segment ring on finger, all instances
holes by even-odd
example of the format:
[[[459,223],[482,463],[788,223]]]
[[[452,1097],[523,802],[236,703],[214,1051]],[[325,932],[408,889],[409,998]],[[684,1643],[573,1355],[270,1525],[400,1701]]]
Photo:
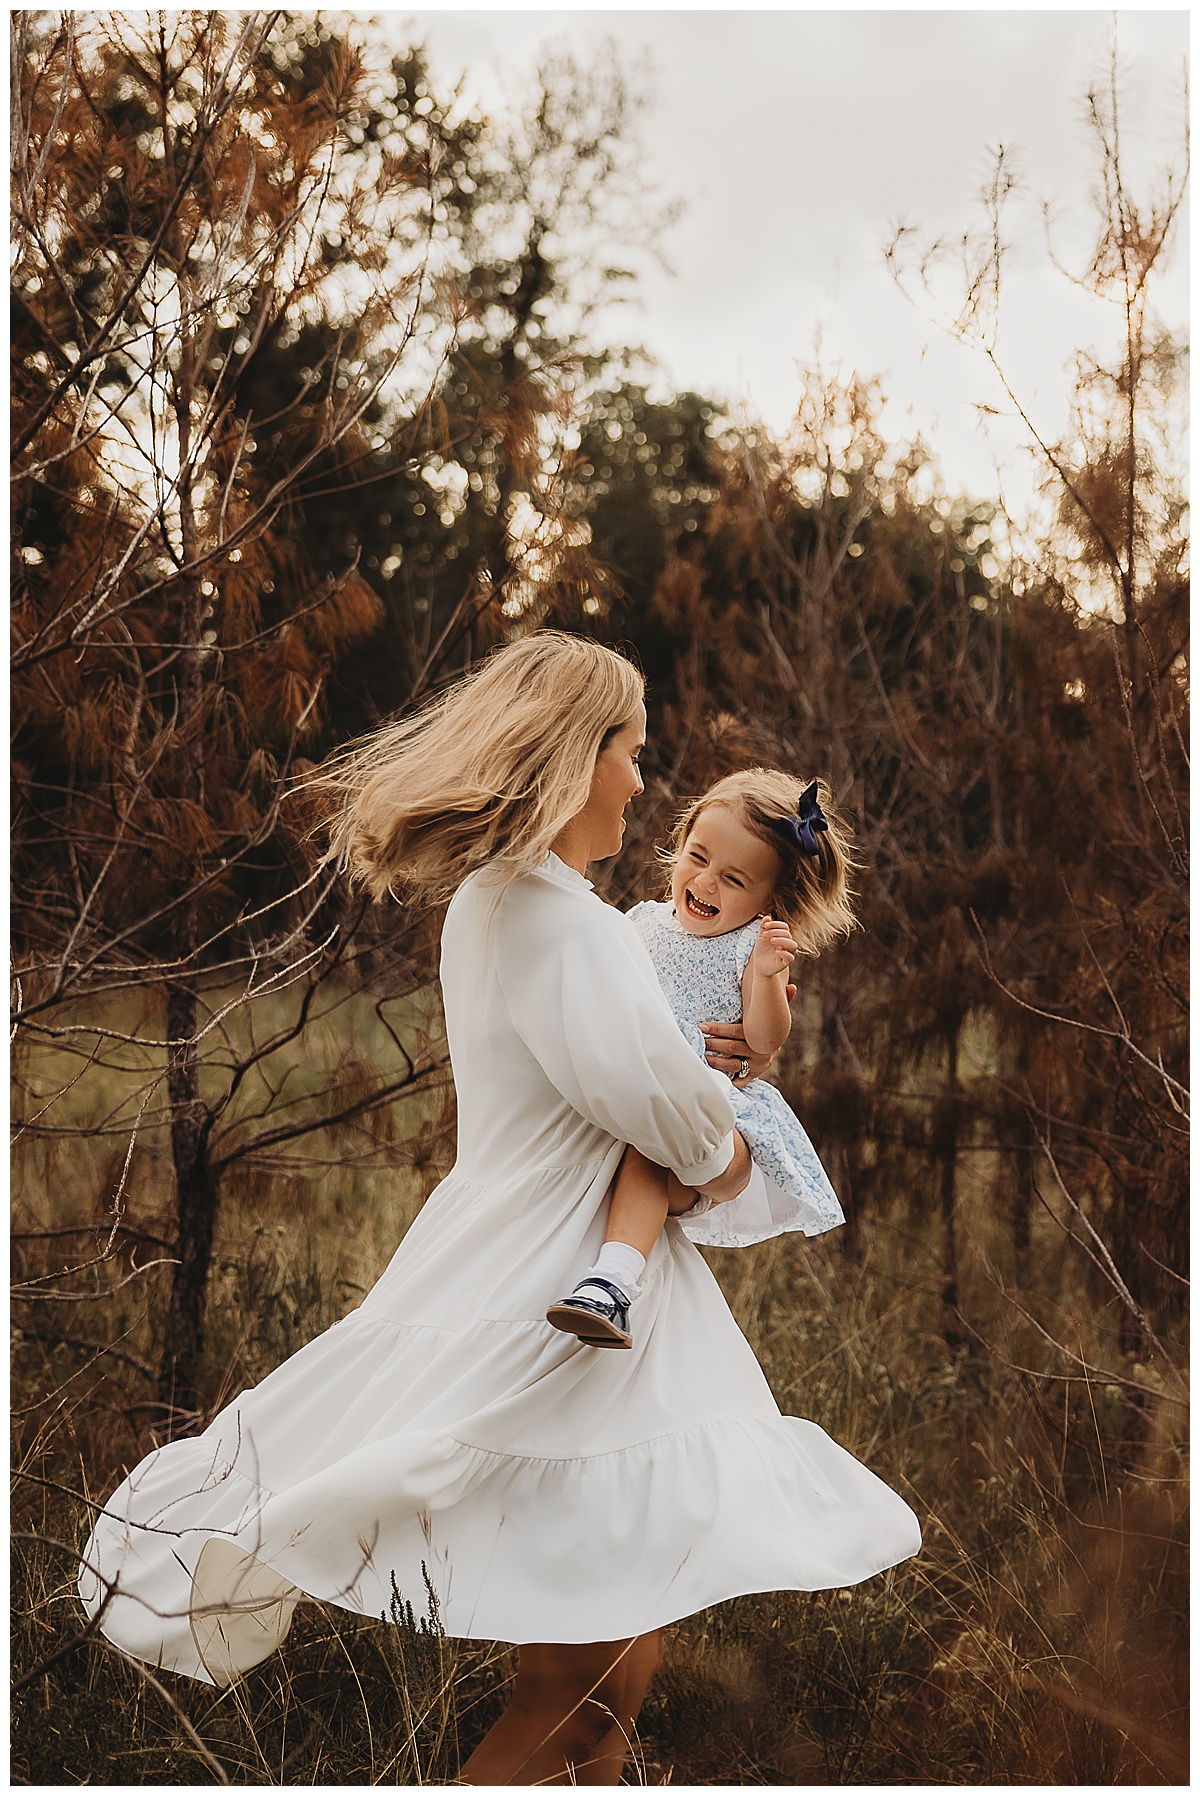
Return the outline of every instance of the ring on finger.
[[[743,1080],[749,1077],[750,1070],[750,1064],[748,1058],[744,1056],[740,1058],[738,1077]]]

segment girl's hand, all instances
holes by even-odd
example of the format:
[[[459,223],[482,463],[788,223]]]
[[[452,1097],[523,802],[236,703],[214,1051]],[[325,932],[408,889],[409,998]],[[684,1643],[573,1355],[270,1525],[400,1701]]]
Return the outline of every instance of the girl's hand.
[[[764,916],[752,955],[755,975],[761,977],[774,977],[787,972],[798,950],[798,945],[792,937],[787,923]]]

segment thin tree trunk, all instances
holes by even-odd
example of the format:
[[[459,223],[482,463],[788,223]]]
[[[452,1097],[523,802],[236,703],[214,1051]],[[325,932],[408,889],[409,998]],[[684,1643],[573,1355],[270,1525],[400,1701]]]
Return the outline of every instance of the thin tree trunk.
[[[494,433],[491,439],[493,464],[492,473],[496,494],[496,509],[485,543],[484,557],[494,603],[498,609],[509,596],[515,570],[512,564],[508,517],[515,491],[509,451],[500,434]],[[508,392],[519,373],[519,365],[511,339],[501,356],[501,392]],[[469,651],[473,659],[475,651],[473,624],[469,633]]]
[[[845,1214],[845,1224],[842,1234],[841,1244],[844,1258],[855,1265],[861,1263],[861,1244],[858,1208],[855,1188],[857,1163],[846,1144],[841,1143],[836,1154],[838,1176],[835,1190]]]
[[[176,1186],[176,1264],[166,1322],[158,1394],[170,1411],[187,1412],[196,1408],[198,1366],[203,1349],[206,1289],[216,1221],[217,1191],[207,1154],[207,1109],[199,1096],[199,1067],[196,1046],[197,999],[194,981],[185,978],[171,982],[167,998],[168,1052],[168,1086],[171,1109],[170,1134]]]
[[[1025,1293],[1029,1293],[1032,1278],[1031,1243],[1031,1217],[1034,1198],[1035,1172],[1035,1156],[1032,1150],[1021,1148],[1017,1150],[1017,1165],[1012,1197],[1011,1232],[1018,1288]]]
[[[176,1263],[165,1331],[159,1393],[171,1410],[190,1411],[196,1407],[197,1376],[204,1343],[205,1296],[216,1220],[217,1190],[207,1156],[209,1115],[200,1094],[197,1046],[199,916],[194,884],[199,871],[185,814],[181,821],[179,887],[181,897],[172,931],[175,968],[167,986],[168,1068],[171,1143],[176,1185]],[[180,585],[178,685],[179,796],[198,816],[205,801],[202,725],[203,696],[200,651],[206,604],[196,569],[200,547],[189,461],[193,448],[194,348],[186,284],[181,281],[180,351],[174,395],[180,461],[179,518],[183,573]]]
[[[840,1243],[844,1257],[855,1265],[860,1261],[861,1245],[855,1187],[855,1173],[857,1169],[857,1153],[852,1151],[850,1143],[841,1134],[822,1144],[822,1157],[846,1217]],[[822,1015],[820,1035],[822,1059],[831,1066],[845,1066],[847,1057],[838,1028],[838,1003],[840,995],[826,961],[821,961],[819,974]]]
[[[535,223],[519,263],[520,279],[512,301],[512,323],[499,352],[500,395],[514,395],[527,370],[517,347],[526,343],[535,306],[549,286],[549,267],[541,255],[542,226]],[[495,520],[485,552],[492,590],[499,604],[507,598],[517,570],[513,564],[508,526],[510,508],[516,490],[511,453],[498,432],[492,436],[493,472],[497,495]]]
[[[941,1127],[938,1134],[941,1157],[940,1202],[941,1220],[943,1333],[948,1346],[956,1349],[964,1344],[964,1335],[959,1313],[960,1297],[957,1228],[957,1161],[960,1119],[960,1091],[958,1077],[959,1032],[957,1027],[948,1039],[946,1080],[943,1092]]]
[[[1135,724],[1141,713],[1136,564],[1138,475],[1137,460],[1137,411],[1141,370],[1141,330],[1127,276],[1125,306],[1126,351],[1124,372],[1126,381],[1125,464],[1125,519],[1124,546],[1125,566],[1122,573],[1123,618],[1128,677],[1130,682],[1130,708]]]

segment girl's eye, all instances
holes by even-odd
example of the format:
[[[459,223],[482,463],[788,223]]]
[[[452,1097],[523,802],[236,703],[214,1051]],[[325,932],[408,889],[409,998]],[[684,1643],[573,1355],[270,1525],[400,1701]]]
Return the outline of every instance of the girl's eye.
[[[743,882],[740,880],[732,876],[727,876],[728,882],[739,889],[743,889]]]

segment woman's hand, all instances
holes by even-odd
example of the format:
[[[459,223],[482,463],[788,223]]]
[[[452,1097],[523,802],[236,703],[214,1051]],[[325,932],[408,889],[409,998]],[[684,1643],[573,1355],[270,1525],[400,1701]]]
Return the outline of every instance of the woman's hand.
[[[676,1216],[688,1214],[695,1206],[698,1198],[707,1197],[713,1205],[727,1202],[740,1195],[745,1188],[751,1175],[753,1164],[746,1142],[738,1130],[733,1131],[734,1154],[725,1173],[697,1188],[684,1187],[672,1170],[667,1170],[668,1214]]]
[[[740,1088],[751,1079],[760,1076],[772,1063],[776,1055],[767,1056],[755,1054],[746,1042],[741,1023],[705,1022],[699,1025],[706,1044],[706,1062],[716,1070],[729,1076],[734,1085]],[[796,986],[789,983],[786,989],[789,1004],[795,996]],[[743,1061],[747,1070],[742,1072]]]

